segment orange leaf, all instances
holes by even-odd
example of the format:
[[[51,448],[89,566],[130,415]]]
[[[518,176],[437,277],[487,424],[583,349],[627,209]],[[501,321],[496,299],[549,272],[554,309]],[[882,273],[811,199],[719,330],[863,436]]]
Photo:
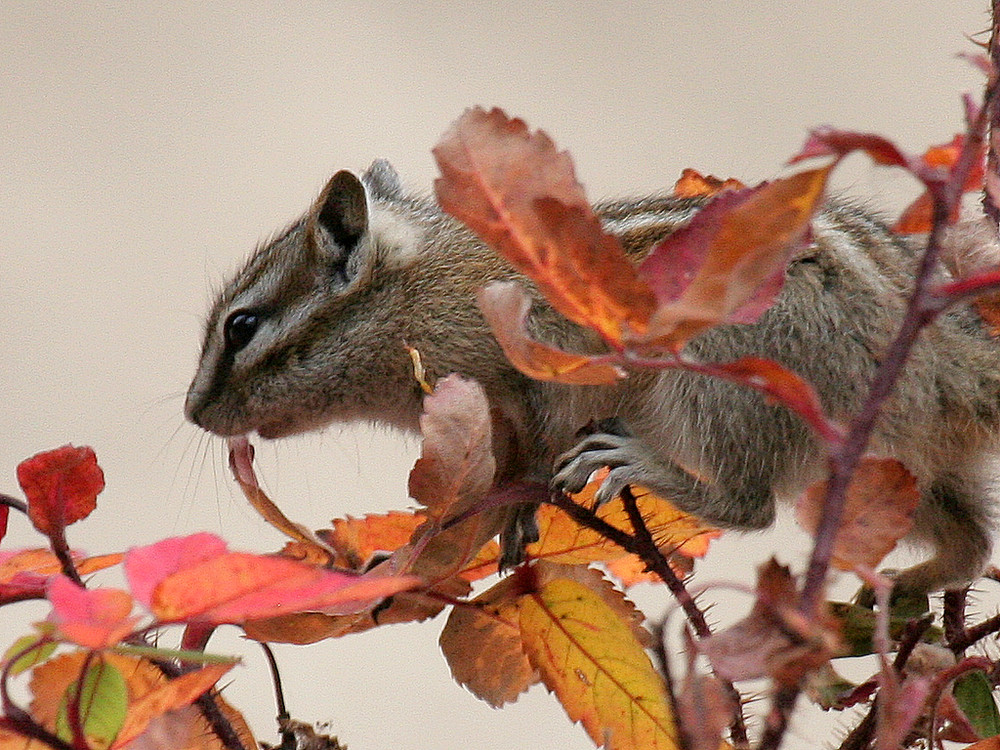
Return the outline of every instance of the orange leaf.
[[[542,583],[535,591],[521,598],[520,625],[525,650],[548,688],[554,691],[572,720],[581,721],[594,743],[618,750],[629,748],[676,748],[680,746],[671,706],[663,683],[633,631],[601,595],[579,581],[556,577]]]
[[[47,536],[59,532],[66,526],[84,518],[96,507],[96,497],[104,488],[104,477],[91,447],[65,446],[38,454],[20,463],[17,468],[18,481],[28,500],[28,514],[36,529]]]
[[[913,234],[929,232],[933,222],[932,214],[933,204],[930,192],[926,190],[907,207],[893,227],[893,231],[903,234]],[[937,168],[952,173],[965,144],[965,136],[957,133],[951,142],[930,147],[919,159],[930,169]],[[962,192],[976,191],[983,187],[985,170],[985,147],[967,176]],[[956,204],[955,210],[950,219],[953,223],[958,220],[960,206]]]
[[[600,362],[597,358],[581,354],[573,354],[537,341],[529,336],[526,326],[532,300],[518,282],[492,282],[480,291],[478,299],[479,306],[493,333],[509,361],[524,374],[538,380],[548,380],[567,384],[584,385],[612,384],[625,376],[625,372],[617,366]]]
[[[0,551],[0,583],[9,581],[19,573],[32,573],[42,577],[48,577],[61,571],[61,566],[57,557],[48,549],[41,548],[7,552]],[[78,572],[88,574],[118,564],[123,556],[118,553],[85,558],[79,553],[71,553]]]
[[[191,704],[204,693],[209,690],[232,668],[233,664],[211,664],[192,672],[186,673],[161,685],[130,702],[127,718],[112,747],[119,748],[123,747],[143,733],[147,728],[152,720],[168,712]]]
[[[151,747],[161,747],[165,750],[222,750],[221,744],[197,712],[177,716],[176,709],[191,702],[218,680],[232,665],[214,665],[169,682],[159,669],[146,660],[105,651],[101,656],[125,678],[129,704],[125,725],[120,730],[113,747],[118,748],[133,740],[146,728],[154,726],[161,732],[169,731],[167,745],[145,745]],[[85,663],[86,652],[78,651],[56,657],[34,669],[29,687],[33,696],[31,716],[53,732],[62,697],[71,683],[78,679]],[[247,748],[254,749],[256,745],[241,715],[217,698],[222,709],[236,729]],[[0,748],[8,750],[1,737]]]
[[[675,184],[672,192],[674,196],[682,198],[703,197],[710,197],[728,190],[741,190],[746,187],[742,182],[734,178],[729,178],[722,180],[712,175],[704,176],[694,169],[684,168],[680,177]]]
[[[830,165],[789,176],[742,193],[731,192],[718,196],[685,227],[662,241],[641,264],[640,272],[657,292],[660,304],[654,313],[645,336],[635,337],[643,342],[678,348],[701,331],[727,320],[749,305],[759,312],[767,306],[758,300],[763,290],[769,302],[776,293],[776,281],[791,257],[825,191]],[[689,282],[683,285],[678,294],[677,279],[693,272]]]
[[[367,575],[349,575],[300,564],[289,560],[237,552],[230,552],[169,576],[156,587],[151,608],[159,619],[166,621],[188,620],[220,624],[299,611],[353,612],[369,607],[382,599],[419,584],[421,579],[410,576],[386,577]]]
[[[15,552],[0,552],[0,603],[31,599],[44,598],[46,585],[49,577],[61,572],[61,565],[57,557],[48,549],[34,549]],[[70,552],[78,571],[82,574],[90,573],[119,563],[123,556],[119,554],[107,555],[81,559],[81,554]]]
[[[518,606],[521,593],[518,576],[509,576],[474,599],[471,606],[458,606],[454,607],[440,636],[439,643],[455,680],[495,708],[516,700],[518,696],[539,680],[538,672],[532,666],[522,648]]]
[[[508,118],[501,110],[467,109],[433,150],[442,175],[434,184],[442,208],[464,222],[520,270],[533,279],[552,305],[570,320],[598,331],[610,343],[620,342],[625,330],[642,331],[656,303],[651,292],[640,279],[616,238],[604,232],[575,176],[571,160],[565,152],[558,152],[550,138],[541,131],[530,133],[522,120]]]
[[[104,649],[115,645],[131,632],[140,618],[132,616],[133,600],[127,592],[117,589],[83,589],[64,575],[56,575],[48,583],[48,598],[53,607],[51,618],[64,638],[86,648],[93,649]]]
[[[342,557],[350,568],[360,570],[378,552],[392,552],[406,544],[416,529],[427,520],[425,514],[414,512],[401,512],[396,511],[381,515],[367,515],[361,518],[350,517],[334,519],[332,531],[325,533],[321,532],[322,536]]]
[[[552,505],[543,505],[537,513],[540,532],[539,541],[528,546],[526,550],[530,557],[568,564],[611,561],[627,556],[626,551],[593,530],[580,526],[562,511]],[[666,554],[677,552],[690,556],[702,556],[707,552],[708,542],[722,534],[719,530],[676,508],[673,504],[637,486],[634,491],[639,509],[659,548]],[[599,517],[626,533],[632,533],[633,529],[621,498],[616,498],[596,511]],[[594,479],[579,493],[573,496],[574,502],[588,506],[593,504],[593,496],[606,474],[605,470],[596,474]]]
[[[920,498],[915,479],[897,459],[864,457],[858,465],[847,491],[847,498],[835,544],[832,563],[841,570],[852,570],[859,566],[875,568],[884,557],[910,529],[913,523],[913,514]],[[828,482],[821,481],[810,486],[796,505],[796,514],[799,524],[814,534],[819,523]]]

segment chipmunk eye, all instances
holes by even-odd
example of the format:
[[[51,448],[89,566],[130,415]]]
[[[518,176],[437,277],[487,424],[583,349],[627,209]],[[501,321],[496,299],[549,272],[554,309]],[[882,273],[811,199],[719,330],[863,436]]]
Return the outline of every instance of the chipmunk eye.
[[[229,315],[224,325],[223,333],[226,346],[232,351],[239,351],[249,343],[255,334],[259,326],[260,318],[256,313],[245,310],[238,310]]]

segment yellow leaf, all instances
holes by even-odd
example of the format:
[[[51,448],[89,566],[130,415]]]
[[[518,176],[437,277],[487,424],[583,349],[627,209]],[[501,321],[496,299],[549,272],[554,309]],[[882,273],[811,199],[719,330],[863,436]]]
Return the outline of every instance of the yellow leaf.
[[[523,596],[520,606],[520,623],[524,648],[548,688],[555,692],[571,719],[582,722],[593,742],[615,750],[637,749],[660,750],[679,748],[676,726],[664,684],[636,637],[632,627],[623,621],[600,595],[580,582],[564,578],[554,578],[544,583],[533,593]]]

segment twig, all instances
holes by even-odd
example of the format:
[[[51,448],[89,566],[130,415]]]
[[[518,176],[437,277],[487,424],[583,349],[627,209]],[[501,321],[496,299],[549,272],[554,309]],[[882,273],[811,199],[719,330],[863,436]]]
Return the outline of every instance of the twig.
[[[1000,632],[1000,614],[997,614],[978,624],[965,629],[962,637],[954,641],[949,641],[949,647],[956,653],[960,653],[987,636]]]
[[[996,181],[1000,173],[1000,160],[997,153],[995,137],[1000,137],[1000,98],[995,97],[984,106],[987,111],[990,130],[987,149],[987,167],[985,176],[982,203],[985,213],[995,224],[1000,221],[1000,209],[995,202],[991,188],[991,180]],[[993,0],[992,7],[992,23],[990,39],[988,43],[988,53],[993,69],[994,77],[1000,70],[1000,0]]]
[[[0,505],[8,506],[22,513],[27,514],[27,504],[24,502],[4,493],[0,493]]]
[[[789,719],[792,712],[800,691],[797,686],[783,686],[778,688],[772,699],[771,706],[765,720],[765,726],[758,745],[759,750],[776,750],[780,745],[788,726]]]
[[[925,703],[932,708],[928,725],[928,747],[932,747],[937,735],[937,708],[944,690],[953,682],[960,677],[971,672],[980,671],[989,674],[994,665],[987,657],[978,656],[965,658],[957,664],[934,675]]]
[[[34,739],[50,746],[55,750],[74,750],[74,747],[40,725],[35,720],[30,714],[15,703],[9,695],[8,684],[12,667],[21,659],[33,650],[42,647],[42,642],[36,642],[31,644],[18,653],[11,654],[6,661],[0,674],[0,704],[3,714],[0,718],[0,726],[28,738]]]
[[[933,615],[926,615],[922,618],[908,621],[898,643],[898,649],[892,665],[895,672],[900,675],[915,647],[931,624],[933,620]],[[858,725],[849,733],[840,746],[838,750],[865,750],[869,747],[874,734],[881,696],[876,695],[867,713]]]
[[[630,535],[597,516],[594,512],[575,503],[561,492],[554,492],[550,494],[549,502],[564,511],[579,524],[593,530],[629,552],[638,556],[662,579],[683,609],[699,638],[707,638],[712,634],[703,614],[681,580],[676,575],[662,555],[658,553],[648,559],[644,554],[644,547],[634,536]]]
[[[690,593],[674,572],[665,556],[661,553],[638,507],[638,503],[631,487],[626,486],[621,493],[623,504],[634,532],[633,539],[639,556],[666,584],[677,601],[681,603],[688,602],[690,610],[697,612],[703,621],[704,617]],[[731,740],[739,747],[747,746],[748,740],[740,695],[730,681],[722,681],[727,692],[737,705],[730,727]],[[662,658],[666,670],[666,653]],[[664,671],[665,678],[669,678],[669,673]],[[699,634],[701,638],[707,637]],[[662,648],[662,637],[660,641]]]
[[[257,643],[265,654],[271,674],[277,708],[277,722],[281,737],[281,750],[295,750],[298,743],[295,731],[289,728],[290,717],[285,702],[281,678],[276,658],[269,644],[264,642]]]
[[[944,591],[942,618],[946,642],[957,656],[964,648],[956,652],[954,644],[964,642],[967,637],[965,622],[965,613],[968,589]]]
[[[988,112],[997,94],[997,82],[992,78],[984,95],[985,104],[973,121],[968,123],[968,135],[948,181],[927,185],[932,201],[932,225],[903,320],[871,384],[867,398],[851,422],[844,442],[831,453],[831,474],[822,513],[799,604],[800,612],[813,617],[822,598],[823,588],[850,481],[867,445],[882,407],[894,389],[921,330],[957,298],[944,300],[931,286],[937,264],[945,229],[953,212],[960,200],[965,183],[982,147]]]

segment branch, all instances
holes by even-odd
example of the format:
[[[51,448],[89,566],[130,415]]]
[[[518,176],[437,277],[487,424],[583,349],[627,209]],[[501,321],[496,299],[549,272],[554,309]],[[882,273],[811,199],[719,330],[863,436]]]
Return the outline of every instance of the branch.
[[[813,618],[821,601],[823,588],[843,510],[848,485],[869,441],[881,409],[892,392],[908,359],[918,335],[952,300],[943,305],[932,284],[938,261],[943,237],[950,218],[960,201],[964,185],[982,147],[988,112],[997,94],[996,78],[991,78],[984,94],[984,105],[973,120],[968,123],[967,137],[949,179],[941,183],[927,183],[932,200],[932,225],[903,320],[873,380],[866,400],[850,424],[844,442],[833,451],[830,459],[831,473],[822,514],[799,605],[800,612]]]
[[[970,647],[984,638],[1000,631],[1000,614],[997,614],[974,626],[967,627],[961,637],[953,641],[949,641],[949,646],[954,653],[959,653]]]
[[[596,532],[629,552],[638,556],[662,579],[683,609],[699,638],[707,638],[712,634],[703,614],[682,582],[672,570],[664,557],[658,552],[647,559],[645,547],[634,536],[630,535],[597,516],[594,512],[575,503],[567,496],[560,492],[552,492],[548,501],[565,512],[577,523]],[[634,502],[636,498],[628,492]]]
[[[704,617],[690,593],[674,572],[665,556],[660,551],[638,507],[636,498],[630,486],[626,486],[622,492],[623,504],[634,532],[633,538],[640,557],[666,584],[678,602],[685,608],[685,612],[696,612],[703,621]],[[740,695],[730,681],[720,679],[728,694],[735,702],[736,709],[730,727],[730,736],[733,743],[741,747],[746,746],[748,741],[744,717],[741,710],[742,704]],[[669,678],[669,674],[666,670],[666,653],[662,655],[665,678]],[[662,630],[659,640],[662,649]],[[699,634],[700,639],[707,636]]]

